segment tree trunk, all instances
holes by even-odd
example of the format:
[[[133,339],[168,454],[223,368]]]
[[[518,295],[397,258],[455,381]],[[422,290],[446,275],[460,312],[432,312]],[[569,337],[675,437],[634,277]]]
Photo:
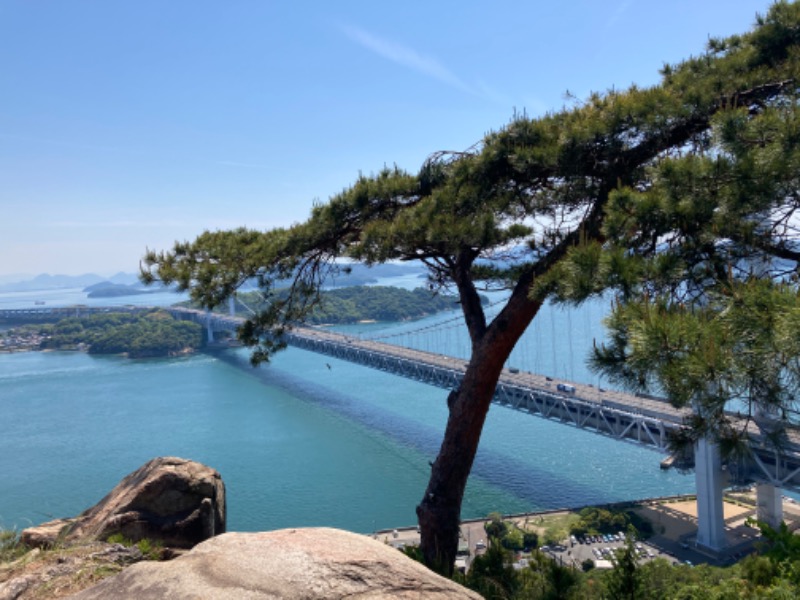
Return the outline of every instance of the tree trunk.
[[[481,378],[477,377],[474,356],[460,388],[451,392],[448,401],[450,412],[441,449],[432,467],[430,480],[421,503],[416,507],[421,533],[421,548],[425,562],[429,568],[448,576],[452,575],[459,536],[461,505],[467,481],[477,450],[483,425],[494,391],[497,378],[485,375]]]
[[[514,346],[537,312],[542,303],[512,297],[500,318],[496,319],[479,342],[473,345],[472,356],[459,389],[452,391],[448,398],[449,417],[440,451],[432,466],[431,475],[424,497],[416,509],[421,533],[421,550],[426,566],[446,576],[452,576],[458,544],[463,495],[478,447],[485,420],[503,367]]]

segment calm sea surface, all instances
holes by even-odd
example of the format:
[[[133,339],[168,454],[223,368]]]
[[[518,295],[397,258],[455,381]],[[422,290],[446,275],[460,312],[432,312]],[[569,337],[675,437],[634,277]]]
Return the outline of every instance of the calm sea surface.
[[[0,526],[21,528],[53,517],[73,516],[98,501],[125,475],[156,455],[176,455],[201,461],[219,470],[227,486],[230,530],[258,530],[284,527],[326,525],[363,532],[415,523],[414,508],[424,490],[446,421],[445,391],[302,350],[290,349],[277,356],[271,364],[254,369],[248,365],[246,351],[228,351],[224,356],[198,355],[178,359],[134,360],[62,352],[0,354],[0,412],[3,424],[0,447]],[[518,512],[690,492],[694,478],[659,470],[659,453],[507,409],[492,407],[464,503],[463,517],[481,517],[491,511]],[[584,359],[593,339],[602,337],[600,304],[569,312],[551,308],[540,315],[509,363],[524,369],[592,383],[598,380],[584,368]],[[455,323],[412,335],[405,332],[451,319],[456,313],[408,323],[362,325],[346,329],[456,356],[466,351],[466,342]],[[47,294],[47,305],[109,304],[113,301],[86,301],[76,289]],[[32,305],[42,294],[0,294],[0,309]],[[119,299],[115,303],[163,304],[175,301],[174,294],[158,294]]]

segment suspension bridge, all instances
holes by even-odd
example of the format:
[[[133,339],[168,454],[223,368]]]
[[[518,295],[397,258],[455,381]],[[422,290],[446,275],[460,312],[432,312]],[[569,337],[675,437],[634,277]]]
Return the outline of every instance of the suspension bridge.
[[[497,404],[618,439],[649,446],[667,453],[669,432],[682,427],[692,412],[688,409],[677,409],[664,399],[624,393],[521,371],[507,366],[499,378],[493,401]],[[726,534],[723,510],[723,489],[732,484],[756,483],[757,518],[776,527],[781,524],[783,512],[782,488],[800,491],[800,429],[790,428],[780,451],[770,440],[776,424],[775,416],[763,415],[750,419],[729,414],[733,427],[748,434],[747,454],[723,465],[720,450],[711,440],[700,439],[694,448],[694,460],[698,518],[697,545],[713,552],[723,551],[729,544]],[[468,364],[463,359],[432,352],[335,332],[327,328],[295,327],[285,338],[289,345],[356,363],[450,390],[459,387]],[[233,300],[228,315],[180,309],[174,313],[205,324],[210,340],[216,331],[234,332],[243,320],[234,315]],[[420,327],[420,333],[428,334],[441,323]]]
[[[688,409],[677,409],[665,400],[648,396],[628,394],[591,385],[572,382],[507,367],[502,371],[493,400],[496,404],[584,429],[616,439],[644,445],[667,454],[669,433],[682,427],[692,412]],[[723,550],[726,544],[722,511],[722,490],[730,484],[757,483],[757,518],[777,526],[782,518],[782,489],[800,490],[800,430],[791,426],[780,451],[770,442],[776,419],[768,415],[748,419],[729,414],[735,428],[746,431],[749,441],[747,454],[723,465],[718,448],[712,443],[702,439],[695,447],[695,468],[698,504],[698,544],[710,550]],[[334,332],[327,328],[296,327],[287,334],[286,341],[291,346],[348,361],[450,390],[460,387],[467,365],[464,359],[362,337]],[[68,307],[0,310],[0,322],[38,321],[124,310],[130,312],[149,310],[153,307]],[[222,332],[234,333],[243,321],[241,317],[181,307],[166,307],[173,316],[202,324],[206,328],[209,341]],[[437,326],[432,324],[421,329],[425,334]]]

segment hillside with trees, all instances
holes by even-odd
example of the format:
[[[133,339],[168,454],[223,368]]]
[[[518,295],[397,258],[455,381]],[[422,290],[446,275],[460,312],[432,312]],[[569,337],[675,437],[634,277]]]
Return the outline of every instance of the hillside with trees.
[[[64,319],[54,324],[36,326],[40,333],[45,338],[41,343],[41,349],[85,349],[91,354],[127,354],[130,358],[160,357],[174,355],[199,348],[203,343],[202,326],[193,322],[177,320],[164,311],[155,310],[142,314],[118,313],[112,312]]]
[[[458,309],[458,297],[450,294],[434,294],[422,288],[417,288],[412,291],[400,288],[387,286],[352,286],[323,291],[320,295],[320,300],[304,321],[310,324],[350,324],[362,321],[399,321],[415,319],[440,312]],[[258,292],[239,292],[236,297],[242,301],[236,304],[238,315],[245,317],[251,316],[250,310],[261,311],[266,308],[266,303]],[[279,298],[282,292],[277,292]],[[221,312],[226,307],[220,307]]]
[[[800,561],[798,537],[789,532],[772,532],[763,553],[752,554],[731,567],[675,565],[663,558],[643,561],[636,550],[633,537],[611,557],[613,569],[595,569],[590,560],[579,569],[561,564],[536,549],[531,553],[526,568],[513,568],[514,553],[495,540],[486,553],[475,558],[467,575],[456,574],[455,579],[491,600],[542,600],[559,598],[579,600],[661,600],[706,599],[712,600],[795,599],[800,585]]]

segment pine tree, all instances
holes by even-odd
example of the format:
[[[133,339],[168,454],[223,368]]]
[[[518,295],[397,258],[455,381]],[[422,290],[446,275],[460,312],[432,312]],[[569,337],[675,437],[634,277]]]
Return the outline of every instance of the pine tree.
[[[345,258],[376,264],[394,260],[418,260],[427,266],[431,290],[455,290],[471,341],[471,354],[461,386],[447,397],[449,416],[440,450],[432,466],[430,481],[417,508],[425,563],[443,573],[453,572],[463,495],[498,378],[511,351],[549,296],[566,293],[559,284],[571,280],[575,299],[613,283],[626,292],[639,290],[640,269],[657,269],[656,276],[668,278],[678,271],[692,273],[687,289],[720,266],[716,260],[694,263],[690,251],[650,265],[625,262],[626,252],[604,253],[611,236],[626,235],[636,251],[647,252],[658,247],[665,220],[687,237],[697,230],[746,240],[760,232],[754,209],[767,210],[780,185],[792,191],[793,163],[774,158],[767,175],[746,159],[758,159],[762,142],[770,149],[792,140],[770,136],[772,122],[781,128],[795,108],[800,12],[798,4],[777,4],[751,33],[712,42],[706,54],[665,69],[661,85],[591,95],[582,105],[532,119],[522,114],[466,152],[433,154],[415,175],[395,168],[359,178],[353,186],[314,207],[306,223],[263,232],[244,229],[204,233],[192,242],[176,244],[171,252],[148,252],[144,260],[143,280],[176,283],[204,306],[218,306],[245,281],[256,277],[265,295],[273,295],[275,281],[291,279],[291,289],[244,325],[239,337],[254,348],[251,360],[258,364],[283,346],[281,334],[314,309],[324,277],[340,268],[335,260]],[[697,180],[723,181],[750,176],[758,204],[745,198],[731,197],[731,226],[715,232],[714,223],[726,225],[729,220],[713,211],[713,186],[703,202],[683,201]],[[508,300],[496,316],[488,320],[478,292],[483,288],[508,290]],[[728,133],[743,143],[742,158],[719,145]],[[706,258],[716,246],[700,235],[693,251]],[[652,204],[660,199],[647,194],[657,181],[670,212]],[[619,281],[600,281],[595,271],[601,268]],[[697,158],[673,168],[671,159],[677,156]]]

